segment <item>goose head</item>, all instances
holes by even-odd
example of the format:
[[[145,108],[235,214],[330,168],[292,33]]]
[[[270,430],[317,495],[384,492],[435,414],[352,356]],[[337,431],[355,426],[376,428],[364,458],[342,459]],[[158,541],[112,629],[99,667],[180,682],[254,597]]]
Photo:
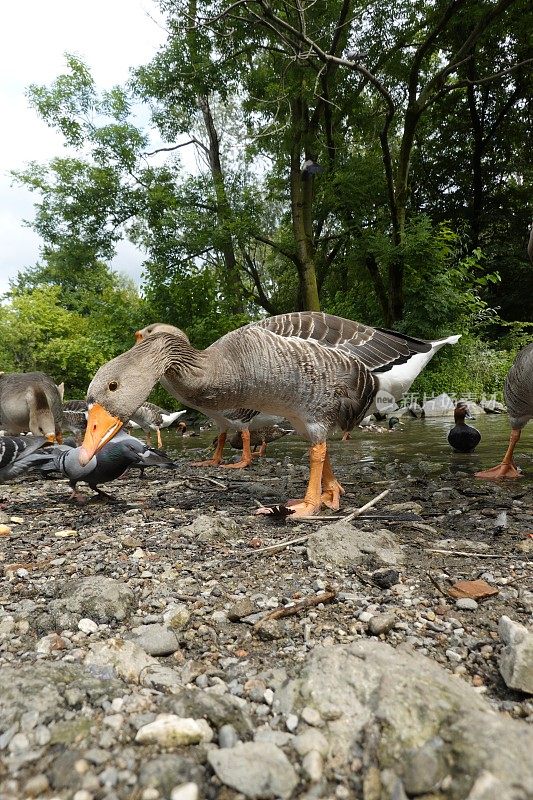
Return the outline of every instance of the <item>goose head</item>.
[[[166,333],[174,335],[179,335],[184,337],[188,340],[185,333],[176,327],[174,326],[163,323],[153,323],[135,332],[135,339],[137,343],[147,338],[155,333]]]
[[[162,373],[159,367],[161,351],[156,340],[152,337],[149,342],[143,342],[101,366],[90,383],[87,393],[88,415],[86,432],[79,455],[80,464],[84,465],[108,442],[112,439],[124,424],[144,401]]]

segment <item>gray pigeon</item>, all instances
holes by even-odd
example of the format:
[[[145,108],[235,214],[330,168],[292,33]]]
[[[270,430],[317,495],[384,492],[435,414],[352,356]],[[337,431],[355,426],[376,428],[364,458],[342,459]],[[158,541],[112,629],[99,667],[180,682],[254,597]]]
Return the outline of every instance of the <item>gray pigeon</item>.
[[[49,460],[49,455],[45,452],[39,452],[39,450],[49,444],[44,436],[40,437],[29,436],[25,437],[20,437],[2,436],[0,439],[0,482],[4,482],[16,477],[31,468]]]
[[[79,460],[79,447],[74,448],[62,446],[52,448],[48,464],[40,469],[45,472],[59,471],[68,478],[72,493],[70,499],[81,504],[87,502],[87,497],[76,491],[77,482],[86,482],[99,498],[115,499],[98,488],[98,484],[107,483],[119,477],[131,466],[143,468],[147,466],[160,466],[173,467],[173,462],[165,453],[150,448],[137,438],[129,435],[125,432],[121,431],[93,457],[85,466],[81,466]]]

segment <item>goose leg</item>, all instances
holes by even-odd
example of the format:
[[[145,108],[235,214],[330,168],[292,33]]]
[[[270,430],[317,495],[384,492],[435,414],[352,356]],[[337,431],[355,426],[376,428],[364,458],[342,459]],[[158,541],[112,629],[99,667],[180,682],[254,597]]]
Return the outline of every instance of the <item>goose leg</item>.
[[[221,467],[226,468],[242,469],[249,466],[252,462],[252,456],[250,444],[250,430],[244,430],[241,432],[242,440],[242,455],[240,461],[233,463],[221,464]]]
[[[258,457],[260,458],[265,456],[267,444],[265,440],[263,440],[259,448],[259,452],[254,452],[252,455],[253,458]]]
[[[512,429],[510,436],[509,445],[501,464],[491,469],[475,473],[475,477],[487,479],[510,478],[517,478],[522,477],[520,472],[518,471],[513,462],[513,455],[515,447],[519,440],[521,435],[521,429]]]
[[[343,433],[342,440],[343,442],[347,441],[351,439],[351,435],[350,431],[344,431]]]
[[[214,453],[211,459],[203,461],[197,462],[191,462],[191,466],[197,466],[201,467],[210,466],[219,466],[222,460],[223,450],[227,435],[225,431],[219,433],[218,438],[217,445]]]
[[[159,428],[156,429],[157,437],[157,445],[158,449],[162,449],[162,439],[161,435],[160,430]]]
[[[291,517],[306,517],[316,515],[320,510],[322,502],[321,496],[322,492],[322,478],[325,464],[327,457],[327,446],[325,441],[311,446],[310,451],[310,476],[306,492],[303,500],[290,500],[285,503],[286,507],[291,509],[292,512]]]
[[[325,505],[335,511],[338,511],[340,506],[340,497],[345,491],[334,475],[328,453],[326,451],[322,475],[322,491],[321,500]]]
[[[149,428],[148,431],[146,433],[146,443],[150,448],[151,444],[151,433]]]

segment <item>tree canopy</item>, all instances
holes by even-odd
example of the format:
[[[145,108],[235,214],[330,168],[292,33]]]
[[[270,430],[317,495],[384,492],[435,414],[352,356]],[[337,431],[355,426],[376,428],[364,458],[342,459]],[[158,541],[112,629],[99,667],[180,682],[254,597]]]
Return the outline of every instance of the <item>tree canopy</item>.
[[[75,156],[57,158],[47,165],[32,163],[15,177],[38,195],[33,226],[43,240],[42,265],[24,273],[13,295],[11,314],[29,293],[95,326],[99,302],[107,291],[115,294],[119,323],[103,349],[122,346],[120,311],[123,291],[106,267],[120,238],[128,238],[145,252],[143,298],[136,300],[136,313],[180,325],[200,347],[249,319],[295,309],[319,309],[428,337],[463,331],[473,360],[482,341],[489,362],[492,345],[516,347],[528,329],[519,322],[533,320],[533,271],[525,253],[531,213],[532,51],[528,33],[533,12],[526,0],[332,0],[326,4],[275,0],[159,0],[169,37],[150,63],[133,70],[129,84],[102,93],[79,58],[67,55],[66,71],[49,86],[30,86],[28,96],[37,113],[62,134]],[[140,126],[138,108],[150,122]]]

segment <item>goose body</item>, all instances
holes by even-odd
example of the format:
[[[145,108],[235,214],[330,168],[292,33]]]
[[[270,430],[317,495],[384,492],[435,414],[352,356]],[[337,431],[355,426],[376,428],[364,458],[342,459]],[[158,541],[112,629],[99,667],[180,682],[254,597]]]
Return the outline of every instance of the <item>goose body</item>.
[[[63,402],[63,416],[65,429],[73,433],[76,440],[77,441],[82,439],[86,429],[88,411],[86,400],[72,400]]]
[[[326,447],[327,436],[336,426],[349,431],[363,418],[376,398],[382,375],[405,363],[416,354],[426,354],[449,341],[429,342],[370,327],[319,312],[301,312],[281,315],[247,325],[224,336],[204,351],[195,350],[184,333],[154,333],[99,369],[88,388],[89,420],[81,455],[81,463],[86,463],[119,429],[148,395],[154,384],[164,376],[173,395],[186,405],[207,413],[215,419],[227,419],[228,412],[239,408],[287,418],[297,432],[310,442],[311,475],[305,498],[291,504],[291,512],[303,516],[317,513],[323,501],[336,510],[343,490],[333,474]]]
[[[447,441],[455,451],[465,453],[473,452],[481,440],[481,433],[475,428],[465,423],[465,417],[469,416],[467,404],[463,402],[458,402],[454,411],[455,426],[448,432]]]
[[[47,460],[47,454],[41,451],[42,447],[50,443],[43,437],[30,436],[24,437],[1,436],[0,439],[0,482],[11,480],[34,466]]]
[[[529,420],[533,418],[533,343],[530,343],[519,352],[506,378],[504,386],[504,396],[511,425],[511,431],[509,445],[500,465],[489,470],[476,473],[476,477],[492,479],[505,477],[510,478],[519,478],[521,474],[517,469],[513,461],[514,450],[520,438],[522,430]]]
[[[185,410],[170,412],[150,402],[144,402],[132,416],[129,422],[130,426],[134,428],[141,428],[147,435],[147,444],[150,444],[150,431],[156,431],[158,448],[162,448],[162,442],[160,430],[168,427],[178,419],[186,414]]]
[[[165,454],[150,448],[137,438],[129,435],[123,431],[119,431],[115,438],[107,444],[83,466],[79,462],[80,447],[73,448],[64,446],[53,448],[48,457],[47,463],[39,466],[43,472],[60,472],[69,479],[69,484],[72,490],[71,498],[80,502],[84,502],[86,498],[77,492],[76,487],[79,482],[86,482],[92,490],[102,497],[107,496],[98,488],[99,484],[107,483],[120,477],[128,468],[135,466],[143,469],[148,466],[172,466],[172,460]]]
[[[234,468],[240,468],[249,466],[252,460],[252,455],[250,439],[250,432],[278,425],[283,421],[282,417],[274,416],[262,413],[256,410],[244,408],[230,409],[214,412],[207,408],[198,408],[204,415],[212,418],[219,431],[213,456],[206,461],[196,462],[195,466],[222,466]],[[227,434],[231,430],[236,431],[240,436],[241,445],[236,449],[242,449],[242,458],[238,463],[222,464],[222,456]],[[134,333],[137,343],[156,333],[167,333],[187,338],[185,333],[176,327],[163,323],[154,323]],[[163,387],[170,394],[176,397],[172,379],[162,375],[160,382]]]
[[[31,373],[0,373],[0,428],[13,435],[29,431],[36,436],[45,436],[49,441],[60,440],[63,421],[62,406],[62,400],[60,390],[49,376],[41,372]]]

